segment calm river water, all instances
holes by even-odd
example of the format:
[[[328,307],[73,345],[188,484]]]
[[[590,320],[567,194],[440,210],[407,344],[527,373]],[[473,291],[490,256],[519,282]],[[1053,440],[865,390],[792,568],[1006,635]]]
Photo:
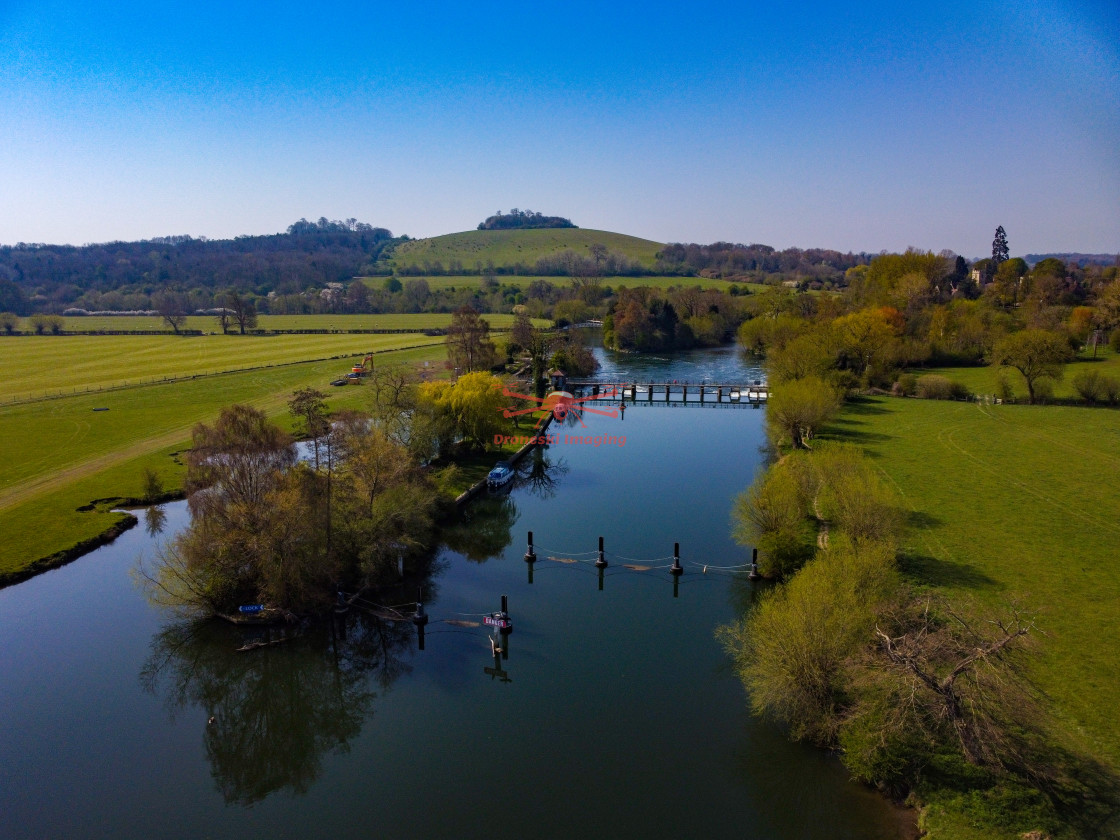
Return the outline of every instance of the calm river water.
[[[411,623],[384,624],[361,612],[274,647],[238,654],[244,632],[219,624],[187,625],[146,602],[129,577],[137,558],[186,522],[185,504],[167,504],[164,532],[150,537],[143,525],[71,565],[0,592],[0,837],[95,837],[678,838],[893,838],[899,836],[899,815],[871,791],[848,781],[838,762],[749,717],[743,692],[712,632],[752,601],[752,584],[728,569],[750,559],[729,537],[730,504],[762,462],[763,410],[636,406],[616,419],[590,413],[558,434],[625,436],[624,445],[557,444],[526,465],[513,490],[473,505],[424,583],[429,623],[421,651]],[[759,374],[730,349],[659,359],[604,355],[604,377],[751,380]],[[505,658],[495,658],[481,615],[497,609],[505,593],[514,625]],[[539,560],[531,569],[522,559],[528,530],[534,531]],[[667,571],[677,541],[685,571],[677,584]],[[610,566],[600,573],[590,561],[602,535]],[[413,588],[379,602],[411,599]]]

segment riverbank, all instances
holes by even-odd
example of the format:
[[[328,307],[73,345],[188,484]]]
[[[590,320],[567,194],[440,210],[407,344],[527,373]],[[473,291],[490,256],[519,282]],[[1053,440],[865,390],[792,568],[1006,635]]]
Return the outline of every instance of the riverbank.
[[[112,456],[87,462],[75,469],[50,476],[39,494],[32,492],[28,500],[12,505],[13,491],[5,497],[0,491],[0,524],[10,536],[0,548],[0,588],[21,582],[41,573],[64,565],[111,541],[136,524],[136,518],[114,509],[146,503],[136,496],[109,496],[131,487],[140,488],[145,470],[155,471],[164,486],[173,488],[159,499],[182,498],[183,469],[178,452],[189,443],[189,425],[164,436],[136,442],[127,450],[118,450],[117,456],[173,440],[172,445],[122,461]],[[485,477],[497,457],[507,456],[517,461],[533,447],[506,445],[481,453],[466,453],[447,462],[460,468],[458,478],[463,488],[458,505],[485,487]],[[237,400],[237,390],[230,393],[231,400],[263,407],[272,419],[291,429],[292,421],[285,406],[291,392],[286,390],[255,400]],[[330,410],[363,408],[364,388],[325,389]],[[411,358],[415,350],[390,353],[385,358],[393,362]],[[68,413],[87,411],[79,396],[77,405],[68,407]],[[321,366],[310,362],[309,371],[318,376]],[[210,419],[199,412],[197,423]],[[126,424],[124,432],[133,432],[136,427]],[[39,414],[28,413],[28,423]]]
[[[517,449],[507,459],[511,465],[515,465],[529,452],[542,444],[543,437],[546,433],[553,419],[553,415],[549,413],[539,425],[532,438]],[[461,507],[487,488],[487,477],[483,478],[477,481],[455,498],[456,507]],[[508,443],[503,443],[502,446],[508,446]]]
[[[190,523],[185,503],[166,504],[166,530],[153,536],[142,523],[80,562],[0,592],[0,635],[4,636],[0,709],[17,725],[0,727],[0,763],[11,770],[12,784],[0,790],[6,829],[18,835],[146,837],[172,823],[188,833],[361,836],[369,827],[349,817],[347,807],[372,784],[379,789],[378,821],[398,827],[401,838],[482,836],[494,828],[493,774],[460,772],[496,756],[503,769],[502,824],[512,835],[554,840],[576,836],[744,836],[774,840],[898,840],[898,815],[874,792],[852,783],[833,757],[788,743],[780,731],[745,714],[742,691],[711,634],[753,590],[744,577],[702,566],[738,566],[750,557],[730,541],[726,525],[730,499],[759,461],[764,412],[642,409],[614,418],[588,414],[579,435],[626,434],[626,447],[555,446],[526,453],[521,466],[534,468],[526,480],[468,506],[459,534],[439,551],[428,578],[396,590],[366,594],[372,612],[414,600],[419,582],[429,622],[422,651],[415,625],[355,608],[331,621],[309,623],[301,637],[252,653],[237,650],[268,633],[214,622],[186,625],[147,603],[128,575],[138,557],[153,558],[158,544]],[[505,593],[515,627],[496,662],[482,618],[498,608]],[[540,787],[541,754],[565,779],[611,778],[610,796],[582,784]],[[594,562],[564,562],[594,551],[603,535],[608,559],[600,585]],[[532,566],[523,560],[526,530],[533,530],[540,560]],[[678,541],[685,573],[675,578],[666,565]],[[672,778],[670,797],[650,776]]]
[[[822,437],[859,444],[903,498],[909,524],[901,555],[901,571],[912,584],[991,614],[1016,601],[1036,615],[1041,644],[1030,673],[1046,697],[1050,734],[1058,748],[1103,764],[1114,775],[1120,770],[1120,725],[1112,711],[1120,706],[1120,682],[1114,672],[1120,657],[1120,630],[1113,619],[1120,610],[1120,577],[1113,559],[1120,528],[1120,489],[1114,479],[1120,468],[1120,427],[1115,412],[1066,407],[995,406],[939,401],[876,397],[852,400]],[[998,789],[926,785],[919,793],[924,805],[922,827],[932,839],[1012,838],[1032,829],[1031,817],[1011,802],[997,803]]]
[[[181,487],[184,473],[176,454],[188,444],[193,425],[212,420],[225,404],[247,403],[288,424],[286,403],[293,391],[305,386],[325,389],[330,409],[361,408],[367,392],[362,387],[330,388],[325,385],[339,374],[341,361],[331,359],[165,384],[153,384],[106,393],[82,394],[48,401],[0,407],[0,421],[5,431],[6,458],[0,465],[0,557],[0,580],[26,579],[27,570],[54,567],[120,527],[122,516],[97,508],[90,510],[91,500],[115,497],[133,498],[142,494],[144,471],[153,470],[166,488]],[[386,351],[380,358],[386,362],[423,365],[439,363],[445,353],[443,345]]]

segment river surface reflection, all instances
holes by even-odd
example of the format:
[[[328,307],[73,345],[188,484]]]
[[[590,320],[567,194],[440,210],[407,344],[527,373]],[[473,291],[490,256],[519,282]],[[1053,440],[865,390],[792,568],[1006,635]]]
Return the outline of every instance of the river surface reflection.
[[[290,637],[253,635],[219,624],[182,622],[147,604],[129,579],[130,567],[186,522],[185,504],[170,504],[115,542],[76,562],[0,593],[0,837],[209,836],[468,838],[499,835],[530,838],[605,837],[889,838],[898,836],[898,816],[876,794],[849,782],[837,762],[748,717],[743,691],[712,634],[757,594],[738,570],[750,556],[729,540],[730,504],[761,464],[764,410],[642,406],[616,419],[589,414],[572,420],[573,435],[626,437],[624,445],[557,444],[527,460],[513,489],[474,503],[421,576],[345,615]],[[714,379],[755,378],[733,350],[691,354],[674,362],[600,352],[609,376],[640,365],[630,378],[702,379],[705,358]],[[420,649],[416,627],[391,613],[411,598],[422,584],[429,620]],[[493,636],[482,621],[508,595],[513,634]],[[679,543],[684,575],[669,574],[674,543]],[[523,561],[529,530],[534,532],[538,562]],[[594,566],[599,536],[604,538],[606,569]]]

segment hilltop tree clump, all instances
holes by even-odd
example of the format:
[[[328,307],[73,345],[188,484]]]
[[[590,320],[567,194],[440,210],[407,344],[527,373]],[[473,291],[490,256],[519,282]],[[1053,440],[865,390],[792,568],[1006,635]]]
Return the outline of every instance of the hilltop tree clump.
[[[478,225],[478,230],[538,229],[543,228],[577,228],[569,219],[557,216],[545,216],[537,211],[513,209],[507,214],[503,214],[500,210],[494,215],[489,217]]]

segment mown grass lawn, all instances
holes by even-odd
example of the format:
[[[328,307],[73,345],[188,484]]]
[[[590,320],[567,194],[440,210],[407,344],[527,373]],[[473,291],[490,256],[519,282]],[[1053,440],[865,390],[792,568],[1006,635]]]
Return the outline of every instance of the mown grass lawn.
[[[935,589],[953,599],[967,599],[993,616],[999,606],[1017,602],[1037,613],[1041,646],[1033,674],[1046,695],[1057,741],[1120,769],[1120,512],[1120,410],[1060,406],[985,405],[882,397],[849,403],[827,435],[862,445],[905,500],[911,520],[903,556],[903,570],[915,584]],[[933,836],[960,838],[992,836],[968,827],[967,818],[950,806],[931,810]]]
[[[80,512],[75,509],[97,498],[137,495],[141,492],[142,470],[148,465],[167,476],[167,487],[177,486],[177,468],[167,453],[186,447],[193,424],[213,420],[223,406],[239,402],[251,404],[280,419],[287,415],[286,403],[295,389],[310,385],[327,391],[331,407],[360,407],[367,394],[360,385],[333,389],[326,384],[340,372],[338,361],[307,363],[255,371],[0,407],[3,454],[0,470],[0,573],[11,571],[104,531],[119,516],[101,511]],[[388,361],[430,363],[436,370],[446,355],[442,345],[389,352],[378,358]]]
[[[940,374],[963,384],[974,394],[993,395],[999,392],[998,384],[1001,374],[1011,384],[1017,399],[1026,400],[1027,390],[1021,375],[1013,369],[1007,368],[1000,369],[984,366],[917,369],[911,371],[919,376],[930,374]],[[1080,372],[1094,370],[1120,380],[1120,355],[1107,348],[1099,348],[1096,359],[1089,353],[1082,352],[1075,361],[1065,366],[1063,378],[1055,383],[1053,396],[1058,399],[1072,399],[1078,396],[1072,384],[1073,378]]]
[[[130,336],[42,336],[0,337],[0,352],[5,360],[5,374],[0,381],[0,403],[46,395],[149,382],[154,380],[206,375],[346,355],[346,359],[332,361],[331,370],[340,376],[350,371],[351,356],[360,359],[365,353],[420,346],[443,345],[444,338],[416,333],[359,335],[347,334],[316,335],[228,336],[223,335],[188,337],[134,335]]]
[[[396,313],[390,314],[322,314],[294,315],[259,315],[257,329],[264,330],[399,330],[443,329],[450,324],[452,315],[448,313]],[[68,316],[64,318],[64,329],[71,331],[164,331],[173,336],[173,330],[159,316]],[[218,323],[214,316],[192,315],[187,318],[183,328],[208,333],[221,333]],[[493,313],[484,315],[493,328],[507,328],[512,326],[515,316],[511,313]],[[18,328],[26,333],[32,331],[28,319],[23,318]],[[549,326],[549,321],[535,321],[536,326]],[[236,327],[231,325],[231,333],[237,333]],[[363,278],[367,281],[384,278]]]
[[[902,495],[912,515],[904,569],[914,581],[993,606],[1016,599],[1039,612],[1039,625],[1047,632],[1037,672],[1064,733],[1073,742],[1120,767],[1120,622],[1120,410],[1057,406],[986,406],[969,403],[874,397],[849,404],[828,435],[863,445]]]

